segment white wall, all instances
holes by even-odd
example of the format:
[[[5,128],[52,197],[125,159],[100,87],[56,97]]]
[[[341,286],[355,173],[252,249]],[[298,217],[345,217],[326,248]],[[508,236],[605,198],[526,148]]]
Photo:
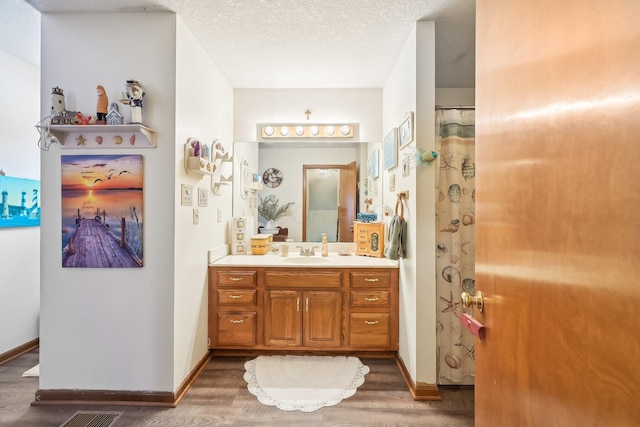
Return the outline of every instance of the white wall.
[[[231,215],[232,190],[230,186],[221,186],[220,195],[214,195],[211,189],[211,176],[200,177],[186,173],[183,164],[184,143],[192,136],[209,145],[217,139],[228,151],[232,151],[233,111],[233,91],[228,82],[179,17],[177,21],[176,92],[176,121],[175,170],[176,180],[174,185],[175,227],[175,309],[174,387],[178,386],[194,366],[207,353],[208,321],[207,251],[225,245],[228,240],[228,228]],[[193,185],[196,195],[198,188],[205,188],[209,197],[207,207],[199,206],[195,196],[193,206],[180,206],[181,184]],[[199,209],[199,225],[193,225],[193,209]]]
[[[0,354],[4,353],[37,338],[39,334],[38,316],[40,299],[39,292],[40,268],[40,228],[36,227],[0,228],[0,269],[2,277],[0,281]],[[40,152],[37,146],[38,134],[34,126],[40,119],[39,103],[40,89],[39,66],[24,60],[0,48],[0,67],[2,74],[0,81],[0,92],[4,101],[0,103],[0,127],[2,134],[0,141],[0,166],[7,176],[40,180]],[[36,32],[37,28],[25,28],[22,30]],[[0,192],[2,188],[2,176],[0,176]]]
[[[413,159],[418,148],[432,150],[434,145],[435,71],[434,22],[419,21],[409,36],[384,86],[383,117],[383,134],[399,126],[408,112],[414,111],[415,133],[414,142],[399,152],[399,168],[383,171],[382,178],[385,204],[395,205],[398,191],[409,191],[409,198],[405,206],[404,217],[408,224],[407,255],[400,263],[400,345],[399,354],[413,379],[417,382],[436,383],[435,299],[435,207],[434,168],[416,168],[413,160],[409,176],[402,177],[402,159],[407,156]],[[388,183],[390,173],[395,173],[396,191],[390,193]]]
[[[171,13],[144,13],[98,14],[58,13],[42,15],[42,35],[41,116],[48,114],[50,107],[50,87],[59,86],[65,90],[67,108],[93,114],[96,106],[96,84],[103,84],[111,101],[119,99],[126,79],[137,78],[146,86],[142,120],[158,132],[156,148],[127,148],[126,153],[144,155],[144,267],[137,269],[69,269],[61,267],[60,158],[61,154],[84,154],[86,150],[54,146],[42,154],[41,291],[40,389],[137,390],[174,391],[174,253],[176,142],[175,122],[176,16]],[[100,149],[101,154],[123,153],[124,149]],[[128,107],[120,106],[128,119]]]
[[[234,89],[234,140],[242,142],[242,148],[258,150],[258,144],[252,145],[246,143],[257,141],[257,124],[266,122],[277,123],[300,123],[307,122],[305,112],[308,108],[311,112],[309,123],[326,123],[351,122],[359,124],[359,141],[379,145],[382,139],[382,88],[365,88],[361,89]],[[302,165],[327,163],[344,164],[351,162],[353,148],[329,148],[325,147],[309,150],[300,148],[288,149],[283,156],[278,148],[260,149],[260,164],[252,164],[260,175],[268,167],[280,165],[285,175],[283,184],[275,190],[265,188],[260,194],[288,194],[286,200],[295,201],[294,217],[277,221],[280,226],[293,225],[297,231],[290,237],[298,241],[301,237],[302,181]],[[366,177],[367,150],[364,143],[354,150],[358,165],[360,182]],[[239,200],[238,205],[246,205],[245,201]]]

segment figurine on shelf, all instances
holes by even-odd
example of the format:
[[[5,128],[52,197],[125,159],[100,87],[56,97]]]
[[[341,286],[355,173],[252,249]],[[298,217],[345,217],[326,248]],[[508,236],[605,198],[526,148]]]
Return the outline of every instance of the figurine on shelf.
[[[142,124],[142,101],[145,94],[144,88],[138,80],[126,80],[126,99],[121,100],[122,103],[131,106],[131,123],[138,123]]]
[[[97,85],[97,91],[98,97],[96,111],[96,124],[106,124],[106,118],[108,110],[108,98],[106,94],[103,86]]]
[[[53,87],[51,94],[51,114],[54,115],[60,113],[65,110],[65,101],[64,94],[62,89],[58,87]]]
[[[86,116],[81,113],[82,112],[77,112],[74,118],[74,123],[72,124],[79,125],[84,125],[95,124],[95,119],[91,116]]]
[[[119,108],[117,103],[111,103],[110,110],[106,117],[106,121],[108,125],[122,125],[124,121],[123,119],[123,115],[119,112]]]

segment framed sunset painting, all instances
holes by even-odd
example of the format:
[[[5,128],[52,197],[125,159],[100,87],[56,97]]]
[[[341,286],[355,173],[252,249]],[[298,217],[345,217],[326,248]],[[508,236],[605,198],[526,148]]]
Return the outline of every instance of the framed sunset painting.
[[[68,268],[138,268],[143,266],[143,163],[141,155],[62,155],[61,160],[61,186],[62,232],[62,266]]]

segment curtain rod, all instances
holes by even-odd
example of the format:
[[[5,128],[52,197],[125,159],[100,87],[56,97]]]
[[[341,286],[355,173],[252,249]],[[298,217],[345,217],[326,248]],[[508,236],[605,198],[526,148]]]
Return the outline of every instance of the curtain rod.
[[[436,105],[435,108],[436,110],[445,109],[473,109],[477,108],[475,106],[455,105],[450,106],[440,105]]]

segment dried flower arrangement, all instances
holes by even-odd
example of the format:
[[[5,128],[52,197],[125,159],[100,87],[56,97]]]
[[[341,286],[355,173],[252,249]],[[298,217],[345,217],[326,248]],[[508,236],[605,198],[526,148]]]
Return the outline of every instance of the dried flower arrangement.
[[[259,197],[260,202],[258,208],[258,212],[264,219],[268,221],[272,221],[282,216],[290,214],[290,207],[295,204],[293,201],[281,206],[278,206],[279,200],[273,196],[269,196],[264,198]]]

